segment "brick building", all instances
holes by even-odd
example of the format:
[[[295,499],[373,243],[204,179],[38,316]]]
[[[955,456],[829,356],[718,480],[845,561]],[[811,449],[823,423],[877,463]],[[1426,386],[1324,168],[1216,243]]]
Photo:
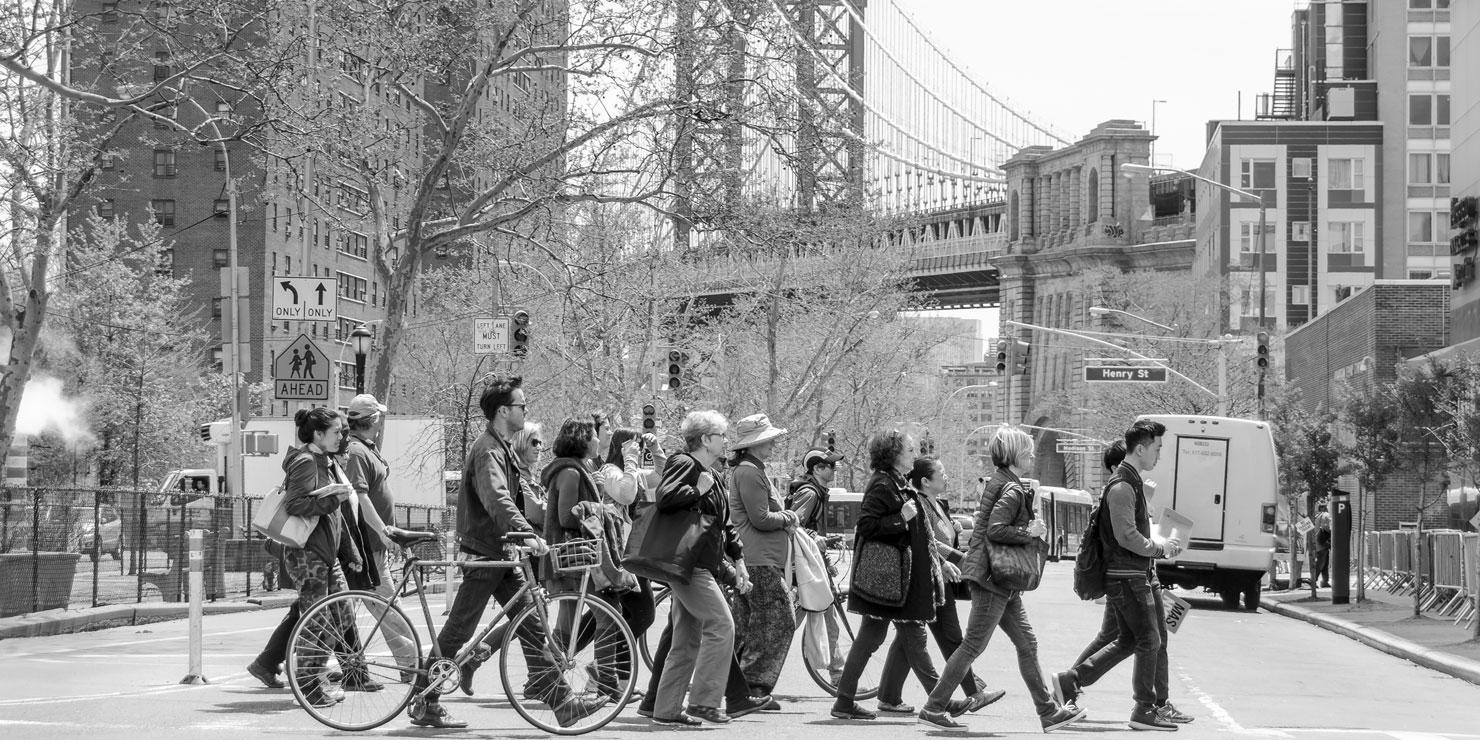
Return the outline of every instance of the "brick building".
[[[1299,390],[1306,409],[1317,411],[1338,411],[1343,392],[1366,392],[1397,377],[1399,366],[1405,361],[1445,347],[1449,343],[1448,320],[1451,289],[1448,284],[1427,280],[1380,280],[1361,289],[1320,316],[1288,333],[1283,344],[1285,378]],[[1414,505],[1420,487],[1415,475],[1402,471],[1389,478],[1367,504],[1372,529],[1392,529],[1415,518]],[[1435,524],[1447,523],[1447,512],[1437,508],[1425,518]]]

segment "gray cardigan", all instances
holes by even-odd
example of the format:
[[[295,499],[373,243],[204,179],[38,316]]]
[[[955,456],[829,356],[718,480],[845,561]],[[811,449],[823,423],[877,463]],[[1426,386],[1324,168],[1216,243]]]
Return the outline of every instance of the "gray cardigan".
[[[762,462],[748,454],[732,469],[729,504],[731,521],[744,547],[745,560],[748,567],[757,566],[784,567],[789,556],[790,536],[785,527],[792,520],[782,498],[774,489],[765,474]]]

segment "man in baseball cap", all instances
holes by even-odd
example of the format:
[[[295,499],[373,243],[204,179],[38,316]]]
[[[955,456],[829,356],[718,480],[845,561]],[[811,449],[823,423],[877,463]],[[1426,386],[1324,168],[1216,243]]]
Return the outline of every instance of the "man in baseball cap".
[[[351,399],[347,407],[347,417],[353,420],[387,412],[387,407],[379,402],[372,394],[360,394]]]
[[[827,534],[824,514],[828,498],[828,491],[836,475],[835,464],[844,457],[835,451],[819,448],[812,448],[803,455],[802,466],[805,471],[803,477],[792,484],[789,507],[798,514],[802,527],[824,538]]]

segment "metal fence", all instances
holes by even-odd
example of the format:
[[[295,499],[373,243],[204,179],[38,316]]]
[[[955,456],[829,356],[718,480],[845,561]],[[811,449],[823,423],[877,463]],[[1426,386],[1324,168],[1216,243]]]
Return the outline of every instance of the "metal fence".
[[[1480,533],[1467,533],[1456,530],[1426,530],[1421,534],[1413,529],[1367,533],[1364,546],[1369,554],[1368,567],[1373,586],[1398,594],[1412,594],[1417,590],[1421,608],[1466,624],[1477,618],[1480,607]]]
[[[252,498],[107,489],[0,488],[0,618],[49,609],[93,607],[110,604],[181,601],[187,597],[188,531],[204,529],[205,599],[212,600],[247,597],[281,588],[278,559],[267,550],[267,541],[251,531],[250,521],[261,500]],[[396,524],[407,529],[449,531],[453,527],[452,510],[442,507],[397,505]]]

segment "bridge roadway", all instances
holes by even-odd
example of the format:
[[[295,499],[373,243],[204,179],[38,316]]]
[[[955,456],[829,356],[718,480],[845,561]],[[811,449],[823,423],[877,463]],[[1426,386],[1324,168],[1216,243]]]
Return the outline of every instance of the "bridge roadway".
[[[1307,624],[1265,612],[1228,611],[1214,598],[1182,592],[1195,607],[1171,644],[1171,694],[1174,702],[1198,718],[1177,737],[1218,738],[1245,736],[1302,740],[1476,740],[1480,735],[1480,687],[1432,672]],[[243,671],[282,614],[281,610],[207,617],[204,667],[210,685],[185,687],[176,683],[187,673],[185,620],[61,636],[0,641],[0,736],[9,740],[74,740],[80,737],[106,737],[115,740],[258,740],[264,737],[348,737],[320,725],[296,707],[289,693],[264,689]],[[740,740],[882,740],[929,735],[912,720],[888,719],[866,724],[837,722],[826,716],[831,702],[806,678],[796,646],[776,692],[786,706],[781,714],[747,716],[724,728],[705,727],[704,736]],[[1072,659],[1098,626],[1102,607],[1078,601],[1070,592],[1068,564],[1050,564],[1043,586],[1024,600],[1040,641],[1044,669],[1059,670]],[[990,685],[1010,692],[1001,703],[968,718],[969,738],[1040,734],[1008,643],[1000,634],[976,665]],[[494,694],[492,677],[480,676],[479,696],[448,698],[449,708],[472,725],[465,731],[424,732],[399,719],[365,735],[379,737],[541,738]],[[1122,724],[1130,709],[1129,664],[1117,669],[1085,695],[1090,720],[1063,732],[1109,738],[1137,736]],[[610,738],[664,731],[629,711],[591,737]],[[910,680],[904,699],[917,704],[924,700],[920,688]]]

